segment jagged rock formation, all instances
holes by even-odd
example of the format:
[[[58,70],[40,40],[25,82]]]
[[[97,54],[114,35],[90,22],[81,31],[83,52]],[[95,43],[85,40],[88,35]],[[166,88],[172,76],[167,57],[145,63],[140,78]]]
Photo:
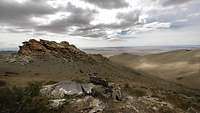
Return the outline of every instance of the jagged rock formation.
[[[77,60],[91,60],[91,58],[84,52],[77,48],[73,45],[71,45],[67,42],[65,41],[61,41],[63,42],[58,43],[54,41],[52,41],[42,40],[38,41],[34,39],[30,39],[29,41],[25,42],[23,42],[23,45],[19,47],[21,49],[18,52],[19,55],[26,56],[51,56],[51,55],[56,57],[60,57],[68,59]]]

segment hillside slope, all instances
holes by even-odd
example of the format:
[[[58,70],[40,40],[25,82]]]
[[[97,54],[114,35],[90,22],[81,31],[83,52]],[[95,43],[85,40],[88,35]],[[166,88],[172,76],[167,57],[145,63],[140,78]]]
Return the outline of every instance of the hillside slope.
[[[63,42],[59,43],[52,41],[42,40],[38,41],[33,39],[26,42],[24,42],[20,49],[17,53],[8,54],[4,55],[5,54],[0,55],[0,91],[2,87],[22,86],[26,86],[28,82],[38,81],[43,83],[41,84],[49,84],[58,83],[50,86],[66,84],[70,86],[75,83],[75,88],[82,89],[82,86],[78,88],[76,85],[82,83],[87,84],[90,78],[94,76],[98,78],[93,80],[94,83],[97,83],[97,92],[104,95],[110,88],[114,90],[115,87],[109,87],[110,84],[115,86],[123,92],[124,96],[124,100],[117,101],[110,100],[110,98],[104,99],[89,95],[85,95],[80,96],[77,98],[83,98],[83,104],[86,108],[77,103],[77,106],[72,106],[72,110],[67,112],[73,112],[82,113],[82,110],[89,111],[88,105],[84,105],[86,99],[87,101],[88,97],[95,102],[100,102],[104,103],[102,108],[104,108],[101,113],[119,112],[136,113],[182,113],[192,113],[200,110],[199,102],[200,98],[200,90],[193,90],[161,79],[150,75],[141,71],[136,71],[132,69],[117,64],[112,62],[108,59],[101,55],[95,54],[97,55],[87,54],[80,50],[73,45],[71,45],[67,42]],[[107,84],[109,82],[103,90],[98,84],[103,82]],[[1,96],[2,101],[5,96],[3,92]],[[130,60],[130,56],[125,58]],[[99,104],[95,104],[95,106],[99,107]],[[112,90],[108,92],[113,93]],[[68,99],[71,97],[64,97]],[[67,86],[64,88],[69,89]],[[133,56],[136,58],[139,56]],[[59,92],[62,89],[58,89]]]
[[[110,57],[111,60],[118,63],[126,66],[136,70],[141,70],[146,72],[150,74],[161,78],[167,80],[182,84],[183,85],[193,88],[195,88],[199,89],[200,81],[200,50],[176,50],[178,51],[174,51],[157,54],[154,54],[142,56],[135,58],[136,57],[130,54],[122,55],[118,55]],[[128,55],[129,59],[127,61],[127,57]]]

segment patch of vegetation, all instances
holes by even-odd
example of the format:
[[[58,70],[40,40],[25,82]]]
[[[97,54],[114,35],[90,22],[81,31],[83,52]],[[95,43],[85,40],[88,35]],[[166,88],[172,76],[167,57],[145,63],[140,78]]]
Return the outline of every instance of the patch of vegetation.
[[[40,96],[40,84],[38,83],[30,83],[27,87],[19,88],[20,87],[15,87],[11,88],[5,87],[0,89],[0,112],[3,113],[48,113],[48,99],[45,97]]]
[[[50,85],[58,83],[57,81],[49,81],[44,84],[46,85]]]
[[[78,83],[87,83],[87,81],[83,78],[75,78],[71,80],[75,82]]]
[[[130,86],[129,84],[125,84],[124,88],[127,93],[132,96],[141,97],[146,95],[146,92],[143,90],[139,88],[135,88],[131,87]]]
[[[2,87],[6,85],[7,84],[6,81],[0,80],[0,87]]]
[[[182,77],[177,77],[176,80],[182,80],[184,78]]]
[[[176,95],[169,95],[171,94],[167,95],[166,100],[168,101],[177,107],[182,109],[185,110],[186,110],[191,107],[191,103]]]

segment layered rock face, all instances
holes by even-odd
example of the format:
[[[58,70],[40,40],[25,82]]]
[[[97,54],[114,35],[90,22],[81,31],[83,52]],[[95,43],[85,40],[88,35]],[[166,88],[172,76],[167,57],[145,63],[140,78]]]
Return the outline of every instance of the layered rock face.
[[[20,46],[20,50],[18,52],[19,55],[26,56],[46,56],[51,55],[57,57],[61,57],[69,59],[78,59],[76,58],[83,59],[87,59],[89,56],[85,53],[77,48],[73,45],[71,45],[67,42],[65,41],[61,41],[63,42],[58,43],[54,41],[52,41],[42,40],[38,41],[34,39],[32,39],[26,42],[23,42],[23,44],[24,45]]]

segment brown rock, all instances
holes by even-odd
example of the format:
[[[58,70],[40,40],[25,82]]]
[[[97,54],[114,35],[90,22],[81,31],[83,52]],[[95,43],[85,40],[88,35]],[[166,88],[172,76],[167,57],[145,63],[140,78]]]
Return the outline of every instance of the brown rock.
[[[54,41],[42,40],[38,41],[34,39],[30,39],[29,41],[25,42],[23,42],[23,46],[20,46],[20,50],[18,52],[19,55],[26,56],[48,56],[48,55],[61,58],[69,59],[75,61],[80,60],[90,62],[94,62],[94,59],[88,55],[84,52],[79,49],[75,46],[74,45],[70,45],[68,42],[64,41],[58,43]]]

